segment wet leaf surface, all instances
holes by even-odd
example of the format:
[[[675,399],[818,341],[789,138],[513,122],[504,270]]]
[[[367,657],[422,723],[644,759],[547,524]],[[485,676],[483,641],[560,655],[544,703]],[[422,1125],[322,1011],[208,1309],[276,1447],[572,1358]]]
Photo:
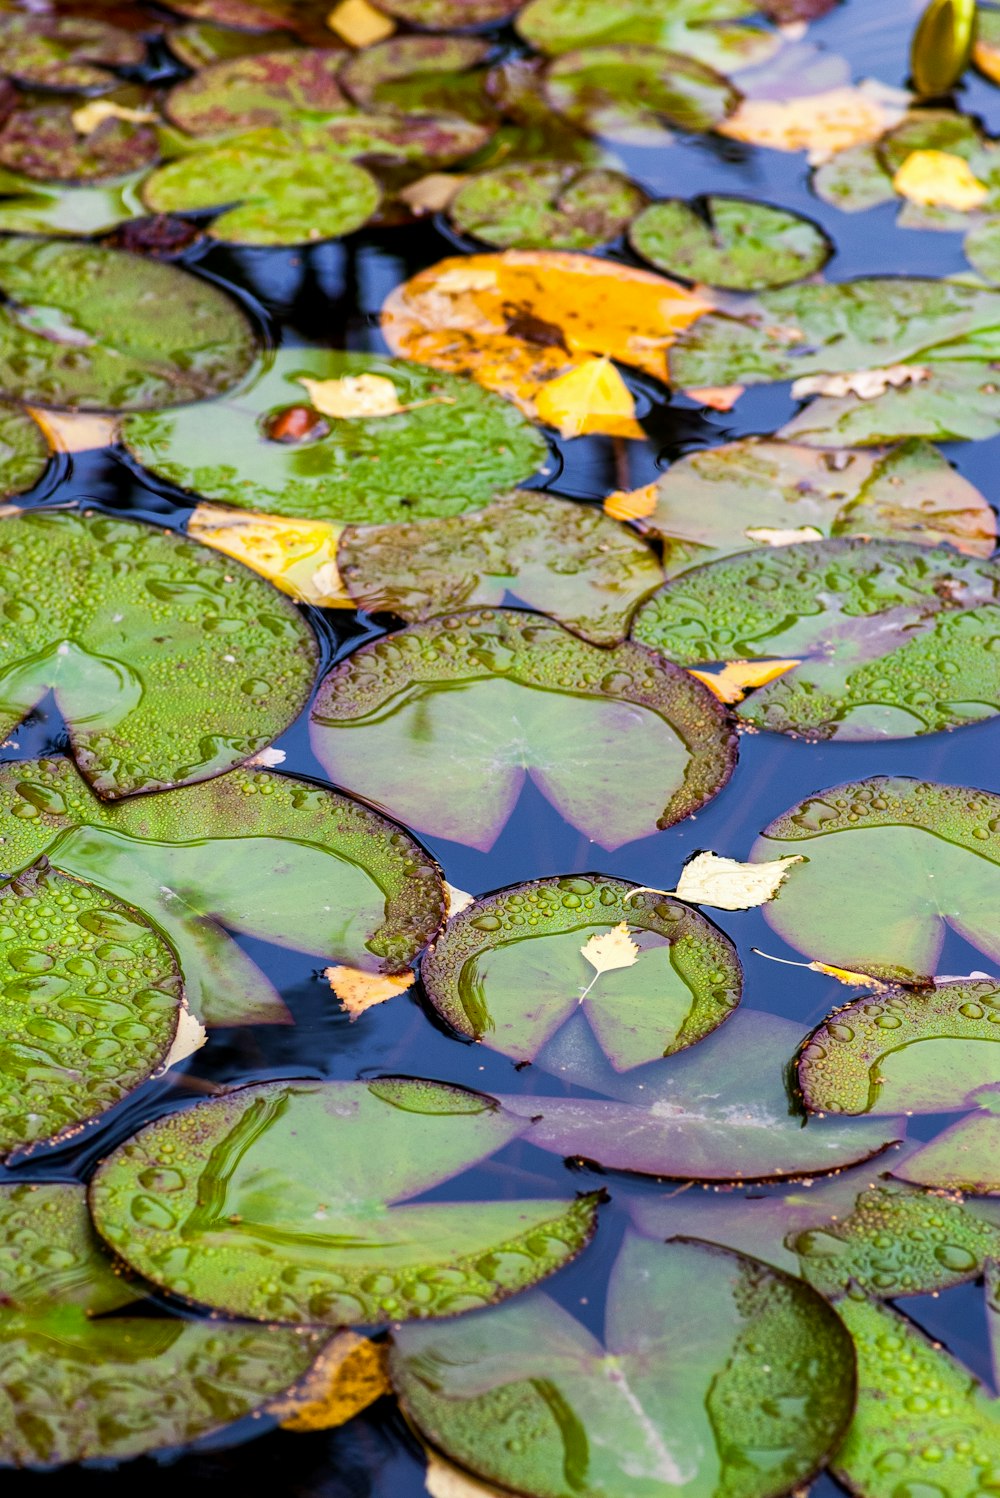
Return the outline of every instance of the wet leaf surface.
[[[43,182],[60,181],[79,183],[108,182],[150,166],[159,156],[157,134],[148,124],[108,117],[91,131],[81,132],[74,122],[75,104],[46,103],[19,107],[10,115],[0,130],[0,165],[12,171]]]
[[[0,493],[5,499],[30,490],[41,478],[48,466],[51,454],[41,428],[35,420],[18,406],[0,401]]]
[[[486,72],[474,71],[492,52],[489,42],[473,36],[431,36],[409,35],[390,38],[354,54],[345,64],[340,75],[346,93],[359,105],[367,109],[404,113],[430,111],[441,114],[453,114],[479,122],[493,121],[496,113],[485,90]]]
[[[545,71],[545,94],[554,110],[578,129],[625,144],[642,147],[670,144],[670,126],[686,132],[707,132],[727,117],[737,105],[738,93],[721,74],[694,59],[648,47],[634,45],[598,46],[562,53]]]
[[[476,239],[502,248],[584,250],[596,247],[618,236],[646,202],[640,189],[616,172],[578,170],[575,166],[539,162],[501,168],[470,178],[448,203],[448,213],[456,228]]]
[[[667,274],[730,289],[749,291],[803,279],[820,269],[831,254],[831,245],[820,229],[809,221],[789,212],[746,200],[715,196],[692,205],[677,200],[652,204],[634,219],[629,232],[630,244],[643,259]]]
[[[170,90],[165,102],[166,115],[181,129],[193,135],[223,134],[279,125],[303,118],[342,110],[347,100],[336,80],[343,64],[342,53],[317,49],[295,50],[284,49],[221,61],[204,68]]]
[[[23,85],[55,89],[101,91],[114,87],[119,82],[111,68],[140,63],[146,50],[141,39],[105,22],[89,18],[7,14],[0,17],[0,42],[2,46],[2,72]]]

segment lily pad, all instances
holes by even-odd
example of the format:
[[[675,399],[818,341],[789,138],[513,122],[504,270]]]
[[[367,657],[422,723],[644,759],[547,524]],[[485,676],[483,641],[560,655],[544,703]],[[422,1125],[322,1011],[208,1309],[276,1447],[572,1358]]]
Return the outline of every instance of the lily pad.
[[[88,410],[134,410],[177,405],[221,394],[245,374],[257,353],[252,327],[238,305],[212,284],[176,267],[94,245],[11,237],[0,241],[0,391],[32,404]]]
[[[935,1138],[921,1148],[900,1172],[903,1179],[944,1192],[969,1191],[981,1196],[1000,1196],[1000,1174],[997,1163],[1000,1146],[1000,1123],[997,1085],[990,1083],[969,1093],[967,1103],[977,1110],[941,1131]],[[1000,1245],[994,1252],[1000,1257]]]
[[[0,165],[36,180],[95,183],[113,180],[148,167],[160,155],[156,132],[148,125],[112,117],[107,118],[87,133],[80,132],[72,121],[79,104],[46,104],[22,105],[9,116],[0,131]]]
[[[128,1263],[177,1296],[251,1319],[335,1325],[447,1315],[489,1305],[534,1284],[573,1258],[588,1241],[595,1227],[596,1198],[431,1202],[411,1202],[519,1137],[528,1126],[484,1095],[442,1083],[405,1078],[387,1078],[370,1082],[281,1081],[254,1085],[152,1122],[103,1161],[90,1187],[90,1207],[99,1232]]]
[[[851,1416],[855,1376],[850,1341],[833,1310],[802,1282],[718,1246],[680,1239],[662,1246],[629,1234],[609,1274],[603,1341],[548,1295],[537,1292],[489,1315],[468,1317],[447,1325],[402,1328],[395,1334],[390,1373],[405,1409],[425,1438],[479,1478],[539,1498],[572,1492],[584,1498],[656,1498],[675,1489],[697,1498],[733,1492],[749,1498],[779,1495],[807,1480],[838,1444]]]
[[[41,429],[31,416],[14,404],[0,401],[0,497],[7,498],[29,491],[37,484],[48,467],[51,457],[49,446]]]
[[[243,56],[206,67],[170,90],[163,107],[175,125],[192,135],[220,134],[280,125],[299,118],[339,111],[347,101],[336,80],[343,63],[343,53],[327,49],[284,49]]]
[[[133,455],[159,476],[212,500],[271,513],[360,523],[454,515],[483,504],[542,466],[548,451],[544,440],[512,406],[467,380],[378,355],[297,348],[279,351],[256,379],[225,404],[202,405],[169,415],[127,419],[122,438]],[[392,381],[404,411],[393,416],[329,418],[298,443],[285,443],[266,436],[274,420],[289,408],[310,406],[303,379],[339,380],[366,374]]]
[[[170,10],[196,20],[253,32],[266,32],[281,29],[293,31],[304,40],[329,47],[334,44],[333,34],[326,25],[326,18],[329,13],[329,0],[171,0]]]
[[[812,958],[890,981],[924,984],[932,981],[948,928],[999,963],[1000,949],[995,914],[1000,894],[1000,796],[970,788],[897,777],[878,777],[821,791],[793,807],[766,827],[750,853],[754,862],[800,853],[809,861],[793,870],[776,900],[764,907],[765,918],[789,943]]]
[[[43,858],[11,882],[0,884],[0,1059],[0,1157],[43,1142],[56,1143],[109,1110],[149,1077],[166,1058],[177,1027],[181,998],[181,976],[173,951],[140,912],[101,889],[52,870]]]
[[[695,1047],[624,1075],[614,1071],[582,1015],[564,1025],[540,1056],[540,1065],[562,1082],[601,1096],[507,1097],[504,1106],[534,1122],[529,1142],[558,1155],[594,1163],[600,1167],[680,1180],[741,1182],[812,1176],[868,1160],[905,1134],[905,1118],[834,1121],[805,1118],[793,1108],[786,1085],[786,1067],[801,1039],[801,1028],[792,1022],[742,1007]]]
[[[883,165],[876,146],[868,143],[850,147],[834,154],[814,171],[811,182],[812,190],[821,200],[846,213],[863,212],[886,203],[898,201],[892,181],[892,176]]]
[[[612,849],[671,825],[702,807],[730,778],[736,747],[725,711],[703,684],[630,642],[606,651],[580,640],[538,614],[486,609],[423,624],[363,645],[326,676],[312,711],[313,750],[334,781],[419,830],[488,851],[509,819],[528,775],[568,822],[603,847]]]
[[[484,61],[492,48],[489,42],[470,36],[431,36],[409,35],[391,38],[356,53],[344,65],[341,76],[345,91],[365,109],[417,114],[425,110],[445,115],[454,114],[476,120],[490,120],[496,112],[485,91],[486,73],[471,71]]]
[[[0,16],[0,47],[3,73],[26,86],[103,93],[121,81],[109,69],[140,64],[145,57],[145,45],[140,37],[96,19],[81,17],[7,14]]]
[[[379,9],[415,27],[433,31],[447,31],[476,26],[494,25],[504,21],[519,9],[521,0],[380,0]]]
[[[373,811],[333,791],[254,766],[170,794],[109,804],[96,799],[68,759],[13,762],[0,767],[1,860],[5,873],[17,873],[43,855],[65,873],[91,881],[138,906],[168,938],[179,957],[190,1007],[209,1024],[287,1023],[290,1014],[269,981],[227,933],[238,932],[375,974],[404,971],[436,932],[445,913],[441,873],[417,843]]]
[[[469,179],[448,205],[449,217],[459,231],[501,248],[539,248],[583,250],[601,245],[621,233],[647,200],[641,189],[619,173],[544,162],[529,162],[519,165],[504,166]]]
[[[0,519],[0,570],[7,599],[0,659],[0,738],[6,737],[50,691],[68,726],[73,758],[97,794],[111,800],[222,774],[266,745],[291,722],[308,697],[318,658],[316,639],[291,602],[250,571],[175,534],[162,533],[135,522],[51,511],[33,511]]]
[[[410,622],[420,622],[464,607],[500,605],[510,597],[547,615],[595,645],[615,645],[624,639],[633,610],[662,580],[662,571],[651,549],[594,508],[527,491],[513,491],[475,513],[459,517],[382,526],[347,527],[338,544],[338,568],[351,596],[366,612],[391,612]]]
[[[216,64],[263,52],[271,52],[296,45],[295,38],[288,32],[250,32],[204,22],[193,21],[169,31],[165,39],[170,50],[182,63],[193,71]]]
[[[696,58],[720,70],[730,71],[762,63],[776,51],[781,39],[773,31],[751,24],[762,8],[753,0],[532,0],[518,14],[516,25],[522,37],[541,52],[557,55],[579,48],[622,43],[650,46]]]
[[[5,174],[2,185],[4,195],[0,200],[0,232],[16,234],[59,235],[75,238],[105,233],[143,215],[144,211],[134,193],[141,174],[106,186],[63,186]]]
[[[546,95],[554,111],[583,131],[626,144],[651,147],[670,142],[670,126],[689,132],[709,131],[735,109],[740,95],[727,79],[696,59],[654,48],[632,44],[589,47],[563,53],[548,66],[545,82]]]
[[[832,252],[832,245],[823,232],[811,221],[788,211],[736,197],[710,196],[690,204],[677,200],[652,204],[635,218],[629,230],[629,242],[639,255],[664,273],[735,290],[746,291],[781,285],[803,279],[821,269]]]
[[[0,1465],[47,1468],[75,1461],[117,1460],[187,1444],[251,1413],[298,1380],[321,1350],[324,1336],[311,1331],[241,1326],[144,1314],[121,1315],[122,1310],[144,1294],[115,1273],[89,1227],[85,1187],[68,1181],[0,1186]]]
[[[857,538],[795,544],[722,558],[676,577],[636,613],[632,637],[683,665],[773,657],[799,664],[755,693],[737,709],[740,719],[757,727],[811,739],[848,741],[910,737],[978,721],[1000,712],[1000,658],[991,643],[1000,628],[1000,571],[991,563],[907,544]]]
[[[453,917],[422,964],[422,977],[429,1001],[454,1030],[520,1062],[533,1060],[556,1031],[580,1008],[615,1070],[625,1070],[694,1045],[729,1017],[742,995],[742,970],[733,945],[707,918],[683,903],[600,875],[579,875],[535,880],[484,896]],[[596,973],[582,949],[591,937],[610,931],[623,921],[637,953],[632,964]]]
[[[991,217],[970,231],[963,240],[963,251],[972,268],[987,281],[995,284],[1000,283],[1000,217]]]

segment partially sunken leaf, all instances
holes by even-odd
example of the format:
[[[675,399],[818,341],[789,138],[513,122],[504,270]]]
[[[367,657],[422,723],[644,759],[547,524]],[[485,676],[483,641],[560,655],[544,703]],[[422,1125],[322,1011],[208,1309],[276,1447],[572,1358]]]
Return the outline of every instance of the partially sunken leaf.
[[[202,69],[170,90],[164,103],[167,116],[181,129],[193,135],[225,134],[280,124],[305,116],[336,112],[348,101],[336,81],[345,54],[337,51],[286,49],[223,61]]]
[[[212,64],[251,54],[276,50],[282,45],[295,46],[295,38],[288,32],[257,32],[233,29],[227,26],[217,26],[208,21],[202,22],[195,21],[171,29],[164,39],[171,52],[186,66],[194,71]]]
[[[83,183],[107,182],[150,167],[160,154],[156,132],[150,127],[148,111],[125,111],[103,100],[93,100],[82,108],[47,101],[36,105],[21,105],[8,117],[0,131],[0,165],[35,180]],[[103,108],[111,114],[84,116],[83,109],[97,111]]]
[[[819,165],[849,148],[879,140],[889,128],[901,119],[904,111],[900,104],[863,87],[840,86],[825,91],[787,99],[745,98],[734,113],[718,126],[720,134],[742,142],[785,152],[807,152],[810,163]]]
[[[280,1081],[249,1086],[149,1124],[104,1160],[90,1187],[90,1206],[98,1230],[130,1265],[179,1297],[254,1320],[342,1325],[445,1315],[489,1305],[532,1285],[574,1257],[593,1233],[597,1204],[593,1196],[567,1200],[440,1201],[410,1205],[410,1199],[443,1184],[520,1135],[529,1127],[482,1094],[431,1081],[391,1078],[370,1082]]]
[[[982,207],[989,196],[989,188],[978,180],[968,162],[956,154],[935,150],[916,150],[909,154],[893,176],[892,184],[897,194],[914,203],[947,208],[965,213]]]
[[[41,478],[49,464],[51,454],[43,429],[27,412],[12,403],[0,402],[0,498],[6,499],[32,489]]]
[[[67,759],[10,762],[0,769],[0,856],[6,873],[22,870],[44,854],[62,871],[93,882],[138,906],[168,938],[178,955],[191,1007],[211,1024],[278,1023],[290,1018],[275,989],[227,933],[239,932],[377,975],[402,972],[436,931],[445,912],[441,874],[423,850],[399,828],[341,794],[286,776],[248,768],[164,795],[108,804],[95,799]]]
[[[466,607],[499,605],[509,597],[550,617],[594,644],[613,645],[625,638],[634,608],[662,581],[662,571],[651,548],[593,507],[525,491],[514,491],[473,514],[441,520],[421,520],[408,525],[346,527],[339,544],[338,563],[351,600],[367,612],[391,612],[411,623]]]
[[[283,1429],[304,1433],[338,1427],[382,1397],[392,1392],[387,1369],[387,1350],[383,1344],[376,1343],[344,1329],[335,1335],[310,1369],[303,1380],[269,1407],[268,1414],[278,1418]]]
[[[748,0],[626,0],[533,0],[519,12],[516,24],[521,35],[538,50],[552,54],[605,43],[635,43],[696,58],[715,67],[729,71],[763,62],[777,49],[780,40],[775,33],[747,23],[762,8]]]
[[[545,74],[545,94],[555,112],[582,131],[633,146],[667,145],[672,138],[669,126],[690,132],[705,132],[718,125],[735,107],[740,96],[727,79],[699,61],[655,48],[633,45],[597,46],[563,53],[550,64]]]
[[[771,822],[751,851],[753,860],[769,860],[783,853],[801,853],[808,860],[765,911],[765,918],[793,947],[827,963],[908,984],[932,982],[949,927],[995,962],[1000,962],[995,914],[1000,895],[1000,796],[969,788],[896,777],[877,777],[820,791]]]
[[[467,179],[447,204],[450,219],[461,232],[500,248],[583,250],[594,248],[618,236],[647,201],[641,189],[617,172],[581,169],[576,165],[542,161],[503,166]]]
[[[85,1188],[71,1182],[0,1186],[0,1357],[0,1465],[49,1468],[78,1461],[113,1461],[184,1446],[259,1409],[302,1375],[320,1350],[324,1338],[315,1332],[178,1319],[161,1315],[108,1315],[140,1297],[143,1291],[114,1274],[89,1225]]]
[[[613,1067],[622,1071],[694,1044],[728,1018],[740,998],[743,973],[731,943],[707,919],[674,900],[600,875],[573,875],[517,885],[476,900],[452,918],[421,965],[427,998],[453,1029],[519,1061],[532,1060],[562,1025],[580,1009]]]
[[[482,505],[543,465],[548,452],[544,441],[510,405],[468,381],[379,355],[294,348],[278,352],[257,379],[226,404],[203,404],[168,415],[130,419],[124,425],[123,440],[132,454],[162,478],[221,503],[304,519],[367,523],[454,515]],[[309,404],[304,378],[325,382],[364,374],[392,382],[401,406],[413,408],[391,417],[325,418]],[[288,414],[302,411],[305,419],[299,429],[289,426]]]
[[[409,990],[415,979],[412,969],[398,975],[387,975],[368,972],[344,965],[335,965],[325,969],[324,974],[331,988],[341,1003],[342,1009],[347,1012],[352,1022],[369,1009]]]
[[[222,393],[246,373],[257,350],[250,323],[236,304],[213,284],[176,267],[95,245],[12,237],[0,241],[0,390],[32,404],[94,410],[135,410],[184,404]]]
[[[335,522],[320,520],[296,520],[278,516],[258,515],[200,503],[189,519],[187,533],[198,541],[242,562],[294,598],[320,607],[354,608],[338,569],[338,541],[344,528]]]
[[[818,740],[904,738],[976,722],[1000,712],[1000,659],[991,644],[1000,626],[1000,574],[994,564],[918,546],[859,538],[796,544],[722,558],[675,577],[635,614],[632,637],[687,667],[718,661],[773,658],[801,663],[757,691],[736,710],[742,720],[757,727]]]
[[[99,795],[111,799],[203,779],[223,772],[265,746],[292,721],[308,697],[319,653],[312,631],[290,603],[253,574],[180,537],[130,521],[38,510],[0,518],[0,565],[11,596],[0,653],[0,737],[6,736],[51,691],[67,724],[74,759]]]
[[[691,674],[701,681],[724,703],[731,705],[741,702],[749,691],[769,683],[801,663],[798,659],[758,662],[736,661],[727,663],[720,671],[701,671],[689,668]],[[795,539],[802,539],[797,533]]]
[[[405,1410],[424,1437],[478,1477],[538,1498],[569,1492],[610,1498],[653,1498],[678,1488],[694,1498],[737,1492],[747,1498],[774,1498],[808,1479],[840,1441],[853,1405],[854,1373],[850,1342],[832,1309],[800,1281],[717,1245],[681,1240],[662,1245],[628,1234],[609,1275],[603,1341],[553,1299],[537,1291],[488,1316],[464,1317],[448,1325],[402,1328],[395,1334],[390,1373]]]
[[[452,615],[363,645],[327,675],[312,710],[313,750],[333,780],[417,829],[488,851],[509,819],[528,775],[567,821],[605,848],[613,848],[673,824],[713,797],[730,776],[736,749],[726,713],[705,687],[652,653],[629,643],[602,651],[536,614],[486,609]]]
[[[800,855],[782,858],[762,864],[743,863],[708,852],[701,852],[689,860],[684,866],[674,894],[679,899],[695,905],[706,904],[716,908],[739,910],[757,907],[774,899],[793,866],[804,861]]]
[[[119,81],[110,69],[123,66],[134,66],[144,61],[145,45],[140,37],[96,19],[66,16],[6,14],[0,17],[0,49],[2,53],[2,72],[25,86],[72,90],[102,91],[114,87]]]
[[[813,222],[787,211],[735,197],[709,196],[691,205],[679,200],[651,204],[632,221],[628,240],[639,255],[660,271],[711,285],[746,291],[798,281],[822,268],[833,248],[821,230]]]

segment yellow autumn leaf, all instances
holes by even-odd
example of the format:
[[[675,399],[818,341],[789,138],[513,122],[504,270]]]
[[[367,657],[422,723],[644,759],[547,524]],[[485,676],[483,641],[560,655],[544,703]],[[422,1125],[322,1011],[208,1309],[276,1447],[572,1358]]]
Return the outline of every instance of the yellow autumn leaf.
[[[469,174],[430,173],[401,189],[397,195],[407,206],[414,215],[418,217],[430,213],[441,212],[447,207],[462,185],[470,179]]]
[[[303,1379],[268,1408],[268,1413],[278,1418],[283,1429],[301,1432],[312,1432],[342,1425],[392,1389],[388,1374],[387,1348],[347,1330],[339,1332],[323,1350]]]
[[[408,404],[400,404],[394,382],[387,377],[368,374],[322,380],[300,377],[298,381],[306,390],[312,407],[323,415],[338,419],[374,418],[395,416],[420,407],[435,404],[453,404],[455,398],[441,395]]]
[[[922,383],[930,377],[930,370],[923,366],[898,364],[892,366],[834,374],[803,377],[793,383],[791,394],[797,400],[812,395],[842,398],[852,394],[862,399],[874,399],[884,394],[887,389]]]
[[[604,512],[612,518],[621,521],[635,521],[643,519],[653,514],[657,507],[659,499],[658,483],[654,481],[631,491],[618,490],[613,492],[606,497],[603,503]]]
[[[892,178],[895,191],[908,200],[918,204],[943,207],[962,212],[969,212],[982,206],[989,195],[988,188],[976,177],[967,161],[958,155],[940,150],[929,149],[910,152]]]
[[[817,961],[801,962],[774,956],[755,948],[751,948],[753,953],[774,962],[816,972],[833,978],[845,986],[867,988],[876,993],[885,992],[890,986],[865,973],[858,972]]]
[[[341,0],[327,15],[326,26],[350,47],[361,49],[390,37],[396,30],[396,22],[364,0]]]
[[[113,445],[118,438],[118,422],[117,417],[85,412],[61,412],[28,407],[29,413],[41,428],[52,449],[57,452],[73,453],[94,450]]]
[[[820,164],[838,152],[853,146],[876,141],[890,128],[901,121],[905,112],[904,96],[894,97],[890,91],[843,86],[827,91],[780,101],[765,99],[744,99],[733,114],[716,127],[719,133],[743,142],[787,152],[807,151],[810,164]]]
[[[341,1007],[349,1016],[352,1022],[369,1009],[405,992],[412,986],[415,976],[411,969],[401,974],[389,975],[368,972],[346,965],[334,965],[323,970],[330,987],[341,1002]]]
[[[202,503],[195,510],[188,523],[188,534],[204,544],[245,564],[294,598],[320,607],[353,609],[355,605],[346,592],[337,567],[337,544],[344,526],[330,521],[310,521],[238,511]]]
[[[635,419],[634,400],[618,370],[608,358],[592,358],[542,386],[536,399],[536,411],[540,420],[558,429],[562,437],[569,438],[596,432],[641,439],[644,433]]]
[[[131,108],[108,100],[92,99],[72,111],[71,118],[73,126],[78,134],[86,136],[91,134],[102,124],[111,119],[132,123],[144,124],[156,121],[158,117],[155,111],[142,108]]]
[[[975,67],[994,83],[1000,83],[1000,45],[982,37],[977,37],[974,43],[972,54],[972,60]]]
[[[579,1002],[583,1002],[602,973],[633,966],[639,955],[638,945],[632,940],[627,922],[622,921],[609,931],[592,935],[579,949],[587,962],[595,971],[595,976],[579,995]]]
[[[741,702],[749,690],[766,685],[800,664],[799,659],[764,661],[735,661],[727,663],[720,671],[712,672],[691,669],[687,672],[708,687],[719,700],[730,705]]]
[[[719,909],[740,910],[757,907],[773,899],[793,866],[806,860],[800,855],[793,855],[762,863],[745,863],[717,855],[711,851],[697,854],[685,864],[676,888],[672,893],[679,899],[692,904],[712,906]]]
[[[430,1498],[509,1498],[509,1493],[493,1487],[466,1473],[428,1449],[425,1479],[425,1489]]]

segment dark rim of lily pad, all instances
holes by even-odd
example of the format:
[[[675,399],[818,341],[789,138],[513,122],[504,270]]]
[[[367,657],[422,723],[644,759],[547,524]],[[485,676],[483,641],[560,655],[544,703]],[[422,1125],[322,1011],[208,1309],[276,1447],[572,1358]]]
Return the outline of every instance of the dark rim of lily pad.
[[[26,86],[99,92],[115,87],[119,81],[109,68],[139,64],[145,56],[145,45],[141,38],[99,20],[87,17],[0,15],[0,41],[2,45],[2,72]]]
[[[550,63],[545,73],[545,92],[551,107],[560,115],[585,132],[628,143],[654,145],[666,141],[668,125],[693,134],[710,131],[734,110],[741,96],[725,77],[693,58],[638,45],[608,45],[565,52]]]
[[[595,1231],[597,1198],[409,1203],[522,1135],[530,1125],[503,1111],[493,1098],[454,1085],[405,1077],[390,1077],[366,1082],[281,1081],[255,1084],[150,1123],[105,1159],[90,1185],[90,1208],[99,1232],[127,1263],[181,1299],[256,1320],[335,1325],[451,1315],[492,1304],[532,1285],[574,1258]]]
[[[620,234],[647,201],[641,188],[617,171],[585,169],[576,164],[528,162],[502,166],[471,178],[462,185],[448,206],[448,215],[458,230],[499,248],[586,250],[605,243]]]
[[[504,21],[516,12],[523,0],[380,0],[379,9],[415,27],[431,31],[451,31],[466,27],[494,25]]]
[[[795,282],[817,272],[829,258],[834,248],[822,230],[810,220],[783,209],[741,198],[712,195],[689,204],[680,200],[652,203],[632,221],[628,232],[631,245],[642,258],[664,273],[733,290],[748,291]]]
[[[81,134],[73,124],[74,105],[47,103],[43,105],[21,106],[10,115],[0,130],[0,164],[33,179],[74,183],[100,183],[127,175],[152,164],[160,154],[156,132],[149,126],[115,118],[105,119],[91,131]]]
[[[49,465],[52,454],[42,430],[32,417],[19,406],[0,400],[0,498],[7,498],[29,491],[37,484]]]
[[[299,116],[331,113],[343,109],[347,100],[336,79],[343,65],[343,53],[318,49],[281,49],[215,63],[173,87],[165,99],[165,112],[177,127],[193,135],[212,135],[280,125]]]

